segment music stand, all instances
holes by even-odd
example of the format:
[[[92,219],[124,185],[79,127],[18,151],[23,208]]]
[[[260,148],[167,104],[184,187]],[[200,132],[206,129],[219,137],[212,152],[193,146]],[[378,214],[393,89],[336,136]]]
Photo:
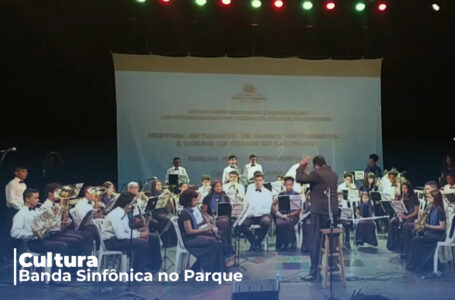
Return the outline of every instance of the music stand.
[[[290,196],[288,195],[281,195],[279,196],[278,197],[278,209],[280,213],[284,214],[288,214],[290,211]]]
[[[168,177],[168,184],[172,186],[178,186],[178,179],[179,175],[177,174],[169,174]]]
[[[223,203],[218,203],[217,208],[217,217],[222,216],[230,216],[232,208],[231,209],[231,204],[227,202]]]

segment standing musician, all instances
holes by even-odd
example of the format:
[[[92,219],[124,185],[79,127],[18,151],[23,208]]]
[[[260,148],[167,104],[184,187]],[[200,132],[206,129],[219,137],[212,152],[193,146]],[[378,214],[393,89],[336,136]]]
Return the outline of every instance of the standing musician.
[[[239,168],[237,165],[237,157],[234,155],[230,155],[228,159],[229,159],[229,164],[228,166],[224,168],[222,178],[222,183],[228,183],[230,179],[229,180],[229,175],[232,171],[236,171],[238,173],[240,172]]]
[[[441,193],[437,190],[432,190],[428,198],[428,207],[424,215],[425,218],[422,222],[422,226],[420,226],[420,220],[417,220],[415,229],[418,235],[412,239],[409,255],[407,260],[406,269],[409,271],[418,271],[423,272],[428,271],[432,268],[433,262],[433,258],[437,243],[437,242],[443,240],[445,235],[446,217]]]
[[[275,217],[276,231],[276,250],[296,250],[296,241],[295,230],[294,226],[297,224],[301,210],[302,209],[295,209],[284,215],[278,211],[278,202],[276,199],[273,203],[273,209]],[[285,177],[284,180],[285,191],[282,192],[278,195],[300,195],[295,191],[293,190],[294,182],[294,177]]]
[[[178,157],[174,157],[173,160],[173,166],[167,170],[165,177],[166,183],[168,183],[169,174],[170,175],[178,175],[178,180],[179,184],[182,183],[189,183],[190,179],[188,174],[185,168],[181,166],[181,159]]]
[[[104,241],[106,246],[109,250],[125,251],[130,249],[131,235],[132,233],[132,245],[134,252],[134,266],[135,271],[158,271],[161,267],[161,252],[159,238],[156,234],[151,234],[146,226],[136,229],[131,229],[130,224],[130,218],[129,213],[133,211],[132,202],[136,195],[129,192],[123,192],[117,200],[113,208],[105,218],[101,233],[101,237]]]
[[[389,222],[387,245],[387,249],[394,251],[399,251],[404,250],[403,253],[406,254],[408,250],[403,248],[403,236],[409,237],[414,228],[414,223],[418,216],[419,212],[419,201],[410,182],[404,182],[401,186],[401,193],[399,197],[395,201],[402,201],[406,208],[407,213],[399,216],[394,216]]]
[[[247,177],[248,181],[252,182],[255,178],[254,176],[255,172],[259,171],[259,172],[263,173],[263,169],[261,165],[257,163],[257,156],[253,154],[252,153],[249,157],[249,163],[245,165],[243,174],[244,173]]]
[[[367,176],[367,174],[372,173],[378,178],[382,177],[382,170],[377,164],[379,157],[378,155],[373,153],[374,154],[370,154],[368,164],[364,171],[365,176]]]
[[[313,228],[310,240],[310,245],[311,267],[309,275],[305,277],[305,280],[315,280],[317,276],[319,261],[321,238],[321,233],[320,229],[329,228],[330,226],[328,204],[328,198],[330,198],[331,209],[334,216],[338,216],[338,203],[336,195],[338,178],[337,174],[327,165],[324,157],[320,155],[314,157],[313,162],[314,170],[307,174],[307,170],[310,160],[310,156],[305,155],[302,160],[296,172],[296,179],[298,183],[303,184],[310,183],[310,189],[311,203],[310,212],[311,210],[310,219]],[[328,187],[330,190],[330,195],[326,195]]]
[[[222,182],[216,179],[212,184],[211,190],[209,194],[203,199],[202,210],[203,214],[210,218],[215,218],[216,216],[215,224],[218,229],[218,234],[223,242],[224,246],[224,253],[227,255],[232,255],[234,252],[232,245],[231,222],[230,223],[231,212],[224,216],[218,216],[218,204],[225,203],[230,203],[230,199],[222,189]]]
[[[24,204],[14,217],[10,233],[12,238],[26,240],[28,248],[33,252],[42,253],[50,251],[51,252],[55,252],[63,254],[67,254],[70,250],[70,245],[66,242],[58,239],[57,236],[53,236],[41,239],[36,235],[32,228],[35,219],[38,215],[39,199],[39,194],[38,190],[31,188],[27,188],[23,194]]]
[[[250,251],[261,251],[261,244],[268,231],[272,221],[270,215],[273,197],[271,191],[263,187],[264,181],[264,175],[259,173],[255,175],[254,182],[255,188],[251,188],[247,191],[244,202],[244,210],[241,217],[239,219],[239,232],[243,233],[250,243]],[[251,232],[249,228],[252,224],[260,225],[260,229],[257,229],[255,233]]]
[[[223,243],[213,234],[217,230],[215,226],[210,224],[206,224],[198,219],[198,217],[194,212],[199,210],[197,206],[199,202],[200,195],[193,189],[188,189],[180,195],[179,203],[185,208],[179,213],[178,223],[179,227],[185,247],[197,260],[192,267],[193,271],[198,271],[202,268],[206,272],[226,272],[227,270],[224,254]]]

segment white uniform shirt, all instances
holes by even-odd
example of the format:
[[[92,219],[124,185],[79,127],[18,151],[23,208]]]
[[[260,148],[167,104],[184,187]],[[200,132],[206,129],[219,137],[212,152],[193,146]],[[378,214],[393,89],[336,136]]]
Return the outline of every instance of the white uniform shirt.
[[[179,184],[180,182],[180,177],[183,176],[184,176],[188,179],[183,183],[188,183],[190,180],[187,172],[185,168],[180,166],[177,170],[174,166],[170,168],[166,171],[165,181],[168,182],[168,176],[171,175],[179,175]]]
[[[210,185],[208,186],[203,186],[199,187],[197,191],[201,196],[200,201],[202,202],[204,198],[208,195],[211,190],[211,186]]]
[[[223,184],[229,182],[229,173],[233,171],[237,171],[237,172],[240,177],[241,174],[239,173],[241,173],[238,166],[232,166],[228,165],[230,166],[225,167],[223,171],[222,180],[222,182]]]
[[[343,191],[344,190],[356,189],[357,188],[355,184],[353,183],[348,184],[350,185],[346,185],[346,183],[344,182],[340,184],[339,183],[337,190],[339,192]]]
[[[10,181],[6,186],[5,189],[6,195],[7,207],[12,208],[17,210],[21,209],[24,205],[23,194],[26,189],[27,188],[25,183],[20,183],[21,181],[22,180],[17,177],[16,177]]]
[[[83,197],[76,205],[74,209],[74,215],[73,215],[76,228],[80,228],[79,227],[82,221],[89,212],[93,211],[94,208],[93,203],[95,202],[91,202],[87,199]]]
[[[35,235],[32,230],[32,224],[35,218],[38,214],[38,209],[30,209],[26,206],[24,206],[14,215],[13,222],[10,234],[12,238],[19,239],[34,239]]]
[[[455,185],[452,185],[452,186],[448,184],[446,184],[443,189],[443,194],[455,194]]]
[[[237,183],[231,184],[232,183],[227,183],[223,185],[223,190],[232,201],[237,202],[242,202],[245,196],[245,190],[243,186],[241,184]]]
[[[257,163],[253,166],[251,166],[251,163],[249,163],[245,165],[243,174],[247,175],[248,180],[250,180],[254,178],[254,173],[257,171],[261,171],[259,172],[263,173],[263,170],[261,165]]]
[[[118,207],[113,210],[105,217],[101,232],[102,238],[104,240],[108,240],[114,238],[116,238],[120,240],[125,239],[130,239],[131,234],[131,230],[129,224],[129,218],[124,209]],[[138,230],[133,229],[132,238],[139,238],[140,234]]]
[[[247,192],[245,196],[244,204],[248,211],[248,217],[251,216],[258,217],[267,214],[271,213],[272,201],[272,192],[267,189],[263,187],[259,192],[256,188],[250,188]]]

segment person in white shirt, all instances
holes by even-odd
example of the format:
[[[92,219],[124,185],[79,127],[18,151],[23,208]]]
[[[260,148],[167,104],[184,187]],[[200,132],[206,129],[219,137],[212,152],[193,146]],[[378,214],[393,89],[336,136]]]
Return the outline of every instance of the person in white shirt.
[[[181,159],[178,157],[174,157],[173,160],[173,167],[172,167],[167,170],[165,180],[167,184],[168,182],[169,175],[178,175],[178,184],[187,183],[191,182],[190,181],[189,176],[185,168],[181,166]]]
[[[226,194],[231,200],[231,204],[235,204],[242,203],[245,196],[245,191],[244,187],[240,184],[239,183],[239,175],[237,171],[234,170],[229,173],[229,182],[223,185],[223,190]]]
[[[15,178],[8,183],[5,188],[6,195],[7,207],[15,210],[14,213],[18,211],[24,204],[23,198],[23,194],[27,187],[25,181],[28,175],[28,172],[26,168],[19,166],[15,168]]]
[[[96,226],[93,224],[94,223],[85,218],[91,218],[95,219],[103,216],[103,212],[95,210],[94,204],[96,200],[95,189],[91,187],[84,187],[84,198],[79,201],[76,205],[74,209],[73,218],[75,229],[78,229],[82,231],[86,239],[95,240],[98,249],[99,245],[99,239],[98,232]],[[93,214],[90,216],[87,214]],[[83,222],[85,224],[80,224]]]
[[[36,217],[38,216],[39,194],[38,190],[31,188],[27,188],[23,194],[24,204],[20,210],[16,214],[13,219],[13,222],[10,233],[11,237],[17,239],[26,240],[28,248],[33,252],[39,253],[43,253],[48,251],[53,252],[57,252],[63,254],[67,252],[70,246],[65,242],[56,240],[51,237],[51,238],[40,240],[32,230],[32,225]]]
[[[397,170],[393,169],[388,172],[387,177],[383,177],[381,181],[382,185],[381,191],[383,200],[387,200],[390,201],[394,200],[400,193],[400,186],[399,186],[397,178],[399,174]]]
[[[250,251],[259,251],[262,249],[261,244],[267,233],[272,221],[270,216],[272,205],[272,192],[263,187],[264,181],[264,176],[261,174],[257,174],[254,179],[255,189],[249,189],[245,195],[244,206],[244,212],[247,216],[240,225],[239,230],[247,238],[251,245]],[[249,228],[253,224],[261,226],[254,234]]]
[[[455,194],[455,173],[453,172],[448,172],[447,177],[446,175],[447,183],[443,189],[443,194]]]
[[[157,234],[151,234],[146,226],[136,229],[131,229],[130,221],[133,217],[131,213],[132,209],[131,203],[136,196],[129,192],[125,192],[120,195],[115,204],[112,211],[105,217],[102,228],[102,234],[101,238],[103,239],[107,249],[119,251],[126,251],[130,249],[131,241],[134,253],[134,271],[158,271],[161,267],[161,252],[159,238]]]
[[[201,186],[197,189],[197,193],[201,195],[201,204],[203,199],[208,195],[211,190],[211,177],[208,175],[203,175],[201,179]]]
[[[243,174],[244,173],[247,177],[249,182],[254,180],[254,173],[258,171],[259,171],[262,173],[263,173],[263,169],[261,165],[257,163],[257,159],[256,155],[252,154],[249,157],[249,163],[245,165]]]
[[[137,199],[136,200],[136,204],[134,207],[134,214],[135,216],[140,215],[144,213],[147,203],[145,200],[144,195],[142,197],[138,197],[140,193],[139,190],[139,186],[137,182],[133,181],[128,183],[127,188],[128,192],[132,193]]]
[[[338,192],[342,192],[344,190],[356,189],[357,188],[355,184],[353,182],[352,174],[349,172],[345,172],[344,177],[344,182],[338,185]]]
[[[222,183],[224,184],[229,182],[229,175],[232,171],[236,171],[238,173],[240,172],[239,167],[235,164],[237,164],[237,157],[234,155],[230,155],[229,158],[229,164],[223,171],[222,179]]]

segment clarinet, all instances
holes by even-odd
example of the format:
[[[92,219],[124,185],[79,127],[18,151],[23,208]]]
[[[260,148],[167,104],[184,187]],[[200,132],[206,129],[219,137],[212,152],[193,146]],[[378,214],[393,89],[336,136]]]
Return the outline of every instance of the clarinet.
[[[216,220],[210,219],[211,218],[207,215],[205,213],[201,212],[202,215],[207,224],[211,225],[212,227],[211,231],[217,239],[221,239],[221,237],[214,228],[215,226],[216,228]]]

